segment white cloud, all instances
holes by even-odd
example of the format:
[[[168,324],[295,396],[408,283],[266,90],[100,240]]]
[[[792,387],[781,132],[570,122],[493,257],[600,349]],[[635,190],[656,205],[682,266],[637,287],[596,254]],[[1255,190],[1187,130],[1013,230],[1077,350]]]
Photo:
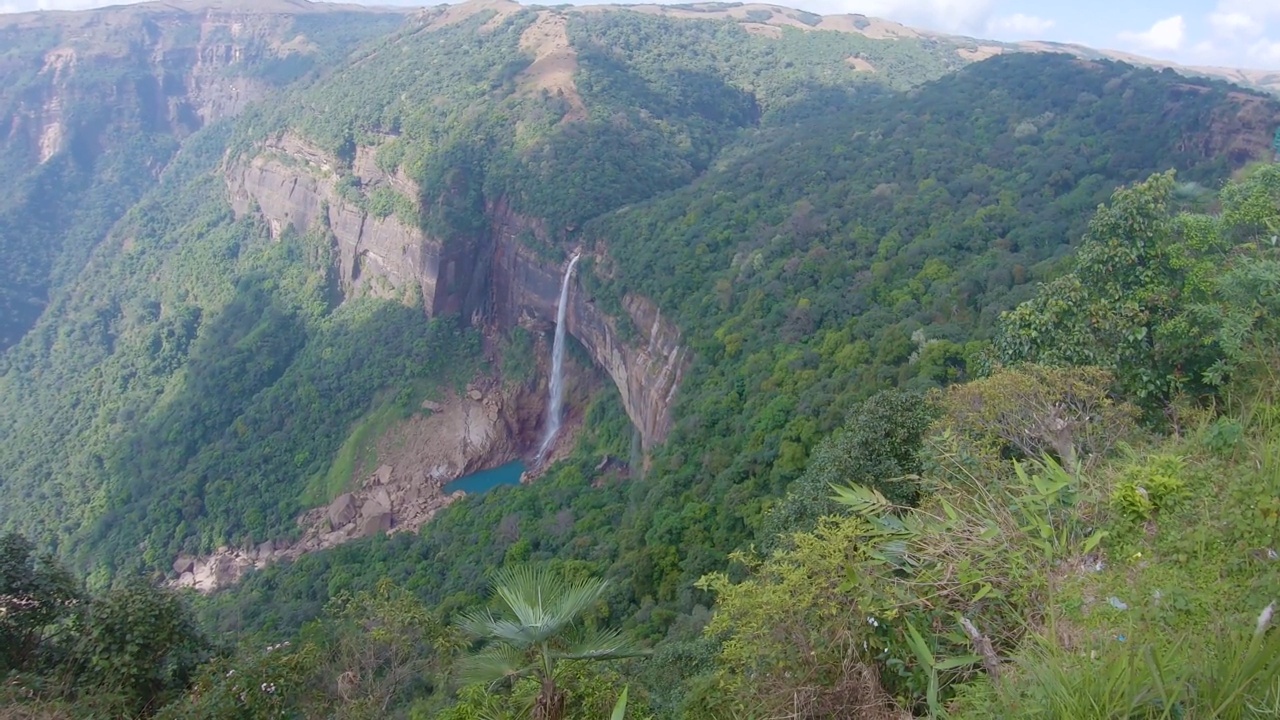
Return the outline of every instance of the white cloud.
[[[1250,45],[1248,51],[1248,58],[1260,67],[1269,68],[1280,68],[1280,40],[1270,40],[1264,38]]]
[[[1280,5],[1272,0],[1219,0],[1215,12],[1225,14],[1241,14],[1255,19],[1262,20],[1273,17],[1280,17]]]
[[[1194,53],[1198,61],[1215,64],[1243,66],[1254,68],[1280,69],[1280,38],[1275,20],[1280,19],[1280,3],[1275,0],[1219,0],[1208,15],[1209,37],[1195,46]]]
[[[987,32],[998,38],[1026,39],[1031,37],[1040,36],[1055,25],[1055,20],[1019,13],[1014,14],[994,17],[989,20],[986,26]]]
[[[996,0],[814,0],[810,2],[793,2],[809,11],[825,14],[857,13],[888,19],[909,25],[941,31],[970,34],[981,33],[986,27]]]
[[[1181,14],[1155,22],[1148,30],[1141,32],[1120,32],[1118,38],[1123,42],[1135,45],[1144,50],[1168,51],[1177,50],[1182,47],[1186,32],[1186,23]]]
[[[1249,37],[1256,37],[1264,32],[1264,23],[1248,14],[1240,12],[1231,12],[1213,11],[1209,17],[1209,22],[1214,31],[1215,35],[1226,38]]]

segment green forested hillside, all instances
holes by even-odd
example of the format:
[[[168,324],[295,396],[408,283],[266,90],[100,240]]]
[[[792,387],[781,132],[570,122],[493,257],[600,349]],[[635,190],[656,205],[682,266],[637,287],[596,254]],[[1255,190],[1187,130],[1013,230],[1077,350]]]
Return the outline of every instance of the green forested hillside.
[[[74,293],[56,301],[51,317],[5,356],[3,433],[6,504],[29,508],[24,518],[8,514],[6,522],[43,527],[48,537],[62,539],[64,552],[79,551],[88,566],[140,568],[162,566],[182,547],[195,549],[280,531],[299,509],[300,483],[329,463],[351,421],[364,412],[379,391],[425,377],[442,384],[473,366],[474,343],[448,319],[426,324],[416,297],[400,302],[355,301],[337,308],[329,247],[322,237],[293,236],[274,243],[253,219],[233,220],[219,180],[211,174],[226,128],[213,128],[190,142],[160,188],[131,210],[82,275]],[[281,492],[284,477],[293,491]]]
[[[1218,408],[1190,396],[1170,398],[1171,422],[1144,428],[1135,395],[1118,392],[1148,368],[1031,365],[1011,351],[988,375],[924,395],[895,390],[871,398],[827,444],[785,502],[799,510],[768,552],[745,549],[695,583],[717,603],[690,616],[646,651],[609,628],[615,595],[580,561],[531,566],[525,536],[510,544],[491,599],[455,597],[428,610],[417,587],[389,562],[412,550],[401,543],[364,547],[365,571],[385,578],[354,594],[338,591],[300,632],[254,636],[237,651],[216,647],[192,628],[188,609],[173,597],[128,586],[70,606],[22,604],[5,616],[5,668],[19,671],[4,690],[23,707],[58,717],[122,711],[172,699],[158,714],[163,718],[377,717],[388,711],[410,718],[528,717],[603,718],[617,698],[627,717],[785,717],[799,706],[806,717],[1272,717],[1280,707],[1280,636],[1272,625],[1280,580],[1274,557],[1280,524],[1274,376],[1280,270],[1271,233],[1280,221],[1280,166],[1271,165],[1224,189],[1221,214],[1177,213],[1168,174],[1119,191],[1094,217],[1070,273],[1087,295],[1122,286],[1155,318],[1193,317],[1223,373],[1204,376]],[[10,536],[0,569],[6,601],[75,596],[74,584],[53,565]],[[1061,288],[1055,282],[999,322],[1002,338],[1019,336],[1034,315],[1049,332],[1068,332],[1072,320],[1042,309]],[[299,590],[305,564],[251,578],[240,601],[256,608]],[[1108,248],[1126,247],[1147,271],[1104,276]],[[502,528],[491,499],[520,497],[512,489],[463,506]],[[118,645],[132,611],[157,620]],[[66,690],[40,683],[40,661],[59,667]],[[886,494],[906,482],[915,492],[909,505]],[[818,508],[807,487],[816,484],[832,499]],[[564,499],[564,465],[556,487],[533,486]],[[1158,352],[1161,341],[1153,334],[1133,347]],[[417,556],[418,568],[447,559],[441,554]],[[50,622],[63,633],[22,635]],[[500,639],[477,649],[476,636]],[[192,662],[212,656],[194,675]]]
[[[318,48],[305,54],[269,52],[227,73],[271,86],[236,119],[144,131],[137,107],[86,126],[123,140],[78,157],[76,140],[43,164],[4,154],[13,190],[0,208],[0,251],[14,263],[0,381],[0,529],[21,532],[0,544],[0,620],[5,702],[60,716],[518,718],[605,717],[625,685],[629,717],[992,717],[1265,717],[1280,704],[1280,646],[1263,608],[1278,599],[1275,388],[1280,177],[1266,149],[1280,121],[1280,102],[1224,84],[1061,54],[1013,54],[967,64],[949,38],[893,38],[617,11],[526,8],[494,2],[341,26],[344,15],[300,15],[288,27]],[[420,290],[348,295],[330,215],[306,230],[231,203],[232,173],[286,135],[317,158],[279,160],[313,168],[363,226],[389,216],[449,251],[492,247],[508,222],[554,278],[570,250],[587,249],[574,290],[615,320],[619,343],[654,346],[624,315],[625,297],[649,298],[689,352],[668,438],[641,458],[623,399],[602,371],[571,449],[532,484],[504,487],[451,504],[415,533],[380,534],[252,572],[236,587],[185,600],[149,587],[169,574],[176,556],[297,536],[299,513],[330,498],[313,481],[333,476],[364,419],[410,417],[435,390],[511,369],[531,351],[528,336],[481,315],[427,317]],[[53,40],[0,56],[0,71],[33,81]],[[131,639],[132,621],[155,612],[157,632]],[[362,153],[391,181],[363,184]]]
[[[212,118],[230,114],[242,95],[252,99],[254,86],[281,87],[315,78],[366,38],[388,32],[403,20],[399,14],[348,12],[311,16],[305,7],[289,9],[302,15],[247,15],[190,5],[181,9],[149,7],[115,10],[113,22],[94,22],[95,13],[36,18],[29,14],[0,17],[0,116],[6,119],[0,146],[0,258],[7,271],[0,285],[0,349],[14,345],[35,322],[54,293],[70,285],[113,223],[152,186],[185,137]],[[298,45],[292,51],[279,48],[287,39]]]
[[[745,138],[724,163],[691,188],[592,222],[583,232],[609,249],[617,276],[607,284],[587,276],[583,283],[601,295],[629,290],[651,294],[693,333],[699,354],[690,381],[682,388],[675,439],[660,451],[644,483],[594,489],[577,486],[579,473],[591,474],[589,455],[570,471],[565,488],[551,479],[509,495],[495,493],[477,501],[494,510],[455,507],[423,531],[422,540],[376,543],[387,564],[366,572],[366,550],[346,547],[248,581],[250,598],[287,583],[313,608],[336,586],[366,587],[386,571],[438,601],[480,588],[476,568],[496,564],[507,550],[493,534],[494,521],[507,514],[521,520],[521,542],[538,558],[583,560],[619,580],[613,609],[654,634],[709,600],[691,586],[701,575],[722,566],[731,551],[771,530],[765,511],[803,470],[812,447],[842,423],[857,402],[888,386],[921,390],[967,379],[1000,312],[1026,297],[1083,234],[1091,209],[1119,183],[1140,178],[1162,166],[1153,155],[1186,169],[1175,203],[1192,207],[1207,202],[1191,178],[1210,183],[1223,172],[1222,160],[1180,156],[1174,149],[1182,133],[1195,130],[1213,104],[1189,103],[1181,124],[1166,124],[1164,137],[1147,129],[1152,120],[1103,126],[1092,105],[1114,103],[1138,114],[1179,80],[1119,68],[1081,72],[1069,58],[1023,56],[971,68],[904,99],[885,98],[839,120]],[[279,604],[265,609],[235,602],[237,617],[266,613],[273,625],[294,612]],[[551,531],[553,516],[566,505],[573,510],[574,532]],[[1040,78],[1057,71],[1056,98],[1036,91]],[[446,558],[457,573],[419,564],[425,558]],[[1111,83],[1110,101],[1084,96]],[[1015,136],[1028,116],[1045,126]],[[975,95],[991,99],[979,107],[968,104]]]
[[[505,16],[484,9],[457,17],[429,15],[364,50],[362,57],[287,101],[273,106],[245,126],[258,137],[265,129],[293,128],[348,163],[357,144],[378,145],[379,164],[389,171],[403,166],[429,196],[424,206],[428,228],[465,234],[483,223],[481,197],[507,196],[518,210],[548,221],[555,235],[608,210],[684,185],[708,167],[715,154],[743,127],[793,123],[816,114],[840,112],[864,96],[919,85],[963,64],[951,45],[873,40],[854,33],[808,33],[786,28],[777,39],[752,34],[735,22],[668,19],[633,13],[569,13],[560,27],[558,14],[525,9]],[[574,54],[573,85],[546,84],[535,58],[547,48],[521,46],[521,37],[536,25],[554,38],[560,33]],[[858,72],[846,61],[862,57],[882,69],[872,74]],[[439,188],[464,181],[468,192],[442,198]]]
[[[376,342],[354,376],[323,345],[362,332],[383,336],[386,330],[338,330],[316,339],[302,328],[325,317],[327,256],[303,237],[259,255],[246,249],[262,241],[265,229],[246,220],[232,222],[217,179],[219,152],[229,146],[232,159],[272,133],[288,127],[335,156],[350,197],[369,204],[349,173],[356,145],[377,144],[377,163],[387,172],[402,168],[424,189],[422,198],[402,198],[420,208],[416,222],[449,242],[485,228],[487,204],[506,197],[520,211],[548,221],[543,253],[592,216],[688,183],[745,127],[793,122],[805,116],[804,102],[849,102],[941,75],[951,65],[940,51],[832,32],[812,45],[796,30],[775,41],[751,35],[734,23],[672,20],[629,14],[569,17],[564,29],[581,62],[576,82],[588,115],[575,121],[571,100],[528,88],[531,53],[520,48],[522,34],[547,16],[525,9],[503,18],[485,10],[448,23],[429,13],[353,54],[352,60],[310,85],[285,90],[281,101],[253,107],[238,121],[204,131],[189,141],[162,185],[134,208],[36,329],[9,354],[5,398],[18,410],[5,420],[12,503],[33,511],[6,513],[5,522],[72,548],[94,548],[83,560],[115,567],[165,568],[178,551],[207,551],[227,543],[259,542],[290,528],[306,478],[324,470],[341,438],[330,433],[354,420],[380,390],[396,391],[407,365],[429,378],[435,366],[421,361],[421,347]],[[327,388],[313,398],[330,415],[308,418],[283,409],[284,398],[313,397],[297,385]],[[860,80],[843,60],[855,52],[889,68],[882,77]],[[263,445],[259,428],[289,416],[297,433]],[[372,311],[360,322],[414,322],[411,310]],[[93,339],[91,349],[53,340],[66,332]],[[142,282],[145,273],[160,273],[163,283]],[[399,321],[379,319],[384,312],[405,313]],[[52,372],[59,384],[32,382]],[[317,352],[327,360],[307,371]]]

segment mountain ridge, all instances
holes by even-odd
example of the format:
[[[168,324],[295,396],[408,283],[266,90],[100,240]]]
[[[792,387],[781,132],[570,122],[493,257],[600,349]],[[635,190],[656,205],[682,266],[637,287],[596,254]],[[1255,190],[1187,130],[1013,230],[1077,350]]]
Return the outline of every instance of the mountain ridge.
[[[78,21],[85,22],[112,15],[125,14],[146,15],[168,13],[185,13],[190,14],[209,13],[302,14],[322,14],[352,12],[365,13],[409,14],[419,9],[414,7],[304,0],[148,0],[143,2],[105,6],[78,10],[37,10],[12,13],[0,13],[0,27],[46,22],[65,23]]]
[[[1085,58],[1105,58],[1158,69],[1169,68],[1184,74],[1220,79],[1280,95],[1280,70],[1221,66],[1188,65],[1129,52],[1074,43],[1030,39],[1014,41],[999,41],[974,36],[915,28],[893,20],[856,13],[818,14],[787,6],[764,3],[729,3],[707,2],[675,4],[622,4],[557,6],[568,12],[605,12],[621,10],[688,19],[729,19],[757,33],[771,33],[786,27],[802,30],[821,30],[858,33],[871,38],[933,38],[958,44],[957,50],[966,60],[975,61],[1003,52],[1063,52]],[[245,12],[267,14],[321,14],[343,12],[389,13],[406,15],[442,13],[451,23],[476,12],[494,10],[500,17],[522,8],[547,8],[537,3],[523,5],[509,0],[473,0],[422,7],[320,2],[308,0],[272,0],[262,3],[245,0],[192,0],[186,2],[155,0],[148,2],[76,11],[37,11],[0,15],[0,26],[37,25],[51,20],[69,22],[80,16],[91,18],[124,11],[145,14],[173,11],[192,13],[209,12]]]

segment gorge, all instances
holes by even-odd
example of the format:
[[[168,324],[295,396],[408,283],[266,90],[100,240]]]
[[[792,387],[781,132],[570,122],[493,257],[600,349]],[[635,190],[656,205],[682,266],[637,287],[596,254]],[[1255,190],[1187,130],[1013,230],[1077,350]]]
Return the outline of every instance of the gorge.
[[[338,288],[347,301],[370,296],[391,299],[419,295],[427,318],[451,316],[498,335],[520,327],[541,336],[553,330],[546,364],[537,362],[546,381],[545,402],[534,398],[531,386],[508,387],[500,378],[479,378],[458,396],[429,404],[432,413],[416,437],[416,460],[383,466],[365,478],[352,478],[353,487],[322,506],[312,508],[296,519],[302,534],[293,541],[278,537],[245,546],[223,546],[202,557],[184,554],[174,563],[171,584],[208,592],[236,584],[246,571],[378,533],[413,532],[440,510],[464,496],[448,483],[523,457],[530,461],[528,478],[543,470],[555,455],[565,409],[566,373],[588,370],[566,362],[568,337],[576,339],[605,378],[612,382],[639,439],[641,455],[664,440],[672,425],[672,405],[690,360],[679,331],[649,299],[631,294],[622,299],[624,317],[609,316],[576,286],[575,270],[584,257],[608,261],[602,247],[572,255],[563,272],[519,240],[530,232],[543,232],[541,224],[511,211],[504,198],[485,201],[487,227],[473,236],[436,238],[398,213],[377,216],[361,200],[383,188],[414,199],[426,195],[402,170],[391,175],[377,166],[375,147],[358,146],[348,167],[296,134],[287,131],[242,157],[229,159],[222,171],[228,200],[240,218],[261,218],[273,238],[318,233],[332,248]],[[358,183],[362,198],[341,191],[344,174]]]
[[[552,7],[495,0],[397,10],[302,0],[165,0],[80,12],[6,13],[0,0],[0,538],[0,720],[475,720],[592,720],[624,714],[632,720],[719,720],[724,717],[987,720],[1149,714],[1280,718],[1280,633],[1265,626],[1280,599],[1280,247],[1280,97],[1280,73],[1194,70],[1086,48],[944,35],[877,18],[750,3]],[[1133,695],[1099,708],[1097,679],[1120,678]]]
[[[569,293],[557,266],[542,259],[519,239],[525,233],[546,233],[541,224],[513,211],[504,197],[484,199],[486,226],[470,236],[437,238],[394,213],[379,217],[338,191],[341,162],[295,134],[287,133],[262,145],[254,155],[234,161],[226,170],[226,184],[232,206],[239,215],[260,214],[276,237],[287,230],[301,234],[319,228],[333,243],[343,296],[399,297],[411,288],[420,293],[428,317],[450,314],[503,331],[519,326],[541,332],[559,325],[555,319],[564,316],[564,332],[578,340],[614,384],[646,450],[663,441],[672,426],[671,406],[690,359],[677,326],[663,319],[655,303],[641,296],[629,295],[621,299],[626,317],[611,317],[582,292]],[[404,173],[387,174],[375,162],[376,147],[357,146],[349,173],[366,192],[388,187],[411,199],[429,195]],[[626,340],[618,323],[629,323],[636,339]],[[597,261],[608,259],[601,248],[587,254]],[[566,303],[559,302],[564,288]]]

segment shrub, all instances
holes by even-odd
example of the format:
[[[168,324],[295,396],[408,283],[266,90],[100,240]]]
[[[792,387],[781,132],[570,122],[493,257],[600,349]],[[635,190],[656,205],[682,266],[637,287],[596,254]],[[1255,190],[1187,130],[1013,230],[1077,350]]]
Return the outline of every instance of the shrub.
[[[1130,467],[1122,475],[1112,494],[1112,503],[1122,515],[1135,522],[1142,522],[1151,518],[1154,513],[1165,507],[1184,491],[1185,485],[1180,476],[1184,467],[1183,459],[1172,456],[1154,456],[1146,459],[1140,467]]]
[[[921,470],[919,455],[924,435],[937,416],[937,406],[923,395],[897,390],[889,390],[878,393],[856,407],[850,412],[844,425],[816,447],[803,474],[790,488],[788,494],[766,519],[763,535],[765,546],[771,546],[778,536],[813,529],[820,517],[841,512],[841,507],[830,500],[830,485],[852,483],[874,487],[896,504],[913,505],[919,498],[918,483],[914,478]]]
[[[1011,457],[1037,458],[1049,451],[1069,470],[1092,468],[1115,443],[1133,430],[1137,411],[1131,405],[1113,400],[1110,393],[1112,375],[1103,369],[1086,367],[1060,368],[1027,364],[998,370],[993,376],[948,388],[942,403],[944,415],[935,430],[952,433],[969,446],[970,451],[998,464]]]

